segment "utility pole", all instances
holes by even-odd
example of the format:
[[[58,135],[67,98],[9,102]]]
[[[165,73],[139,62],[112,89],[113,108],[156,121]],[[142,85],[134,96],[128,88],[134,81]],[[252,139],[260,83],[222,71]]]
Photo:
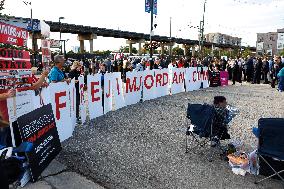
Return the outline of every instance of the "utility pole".
[[[170,62],[172,62],[172,17],[170,17],[170,47],[169,51],[170,57]]]
[[[62,50],[61,37],[61,20],[66,18],[62,17],[59,17],[59,21],[60,33],[60,51],[62,56]]]
[[[31,2],[27,1],[23,1],[23,2],[26,6],[30,5],[30,15],[31,25],[32,41],[32,49],[33,53],[32,54],[33,66],[36,66],[36,62],[35,51],[35,41],[34,36],[33,21],[33,13],[32,6]]]
[[[150,9],[151,13],[151,25],[150,29],[151,27],[150,34],[150,58],[152,58],[153,54],[152,40],[153,26],[153,21],[154,7],[154,0],[150,0],[150,7],[151,11]]]
[[[203,54],[204,38],[204,26],[205,18],[206,6],[207,0],[205,0],[204,3],[203,18],[201,22],[200,20],[200,35],[201,39],[199,43],[200,45],[201,61],[203,58]]]

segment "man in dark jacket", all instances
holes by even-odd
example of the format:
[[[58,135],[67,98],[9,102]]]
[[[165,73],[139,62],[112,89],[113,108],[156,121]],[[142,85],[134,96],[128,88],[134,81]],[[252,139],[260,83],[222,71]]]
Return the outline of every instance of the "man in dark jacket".
[[[268,84],[269,83],[268,80],[269,67],[269,63],[265,57],[263,60],[263,68],[264,80],[264,84]]]
[[[260,84],[261,77],[261,73],[263,65],[261,58],[259,58],[258,57],[257,62],[254,66],[254,76],[253,83],[256,84]]]
[[[251,82],[252,80],[252,78],[254,70],[253,59],[249,56],[248,55],[248,59],[246,63],[247,71],[247,82]]]

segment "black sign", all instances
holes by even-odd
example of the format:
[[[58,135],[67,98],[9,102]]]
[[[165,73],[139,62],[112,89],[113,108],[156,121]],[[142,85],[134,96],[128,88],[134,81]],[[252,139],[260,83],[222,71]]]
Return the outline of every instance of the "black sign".
[[[210,79],[210,87],[216,87],[221,86],[220,73],[221,72],[212,72]]]
[[[31,172],[33,182],[34,183],[44,170],[50,163],[59,153],[61,150],[61,145],[58,134],[57,130],[54,116],[51,104],[49,104],[42,107],[22,116],[17,119],[19,129],[22,141],[28,142],[32,142],[34,146],[32,152],[28,153],[27,152],[27,156]]]

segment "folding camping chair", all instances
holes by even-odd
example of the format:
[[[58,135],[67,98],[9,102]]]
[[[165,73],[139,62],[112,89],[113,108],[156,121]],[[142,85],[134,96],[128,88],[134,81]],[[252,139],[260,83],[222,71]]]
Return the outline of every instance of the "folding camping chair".
[[[213,129],[213,125],[216,114],[214,107],[210,105],[206,104],[203,105],[199,104],[188,104],[187,114],[187,118],[191,121],[186,131],[186,153],[190,151],[194,152],[194,148],[195,149],[199,147],[206,148],[209,143],[210,147],[209,161],[212,161],[213,153],[212,148],[216,148],[220,150],[221,154],[224,154],[225,150],[221,145],[220,141],[223,137],[222,136],[226,135],[228,133],[224,133],[224,130],[220,135],[221,137],[217,138],[215,136],[216,132]],[[235,108],[229,107],[227,108],[228,112],[227,123],[228,123],[236,116],[238,112]],[[191,147],[190,149],[188,148]]]
[[[194,152],[196,148],[200,147],[205,148],[207,148],[209,143],[210,147],[209,160],[211,163],[213,155],[212,147],[215,147],[219,149],[223,152],[220,141],[213,141],[213,122],[215,113],[214,108],[213,106],[206,104],[203,105],[199,104],[189,104],[188,106],[187,113],[187,117],[190,121],[190,124],[187,129],[186,134],[186,153],[190,151]],[[211,145],[215,142],[215,146]]]
[[[258,181],[256,175],[255,178],[255,184],[257,184],[265,180],[266,180],[275,176],[282,180],[284,185],[284,174],[280,175],[280,174],[284,172],[284,169],[282,170],[279,169],[279,166],[276,167],[272,165],[269,162],[268,158],[274,160],[272,161],[276,161],[282,165],[284,164],[284,119],[282,118],[261,118],[258,122],[259,141],[258,145],[257,154],[257,159],[259,163],[261,161],[270,168],[273,174],[270,175],[265,177],[264,179],[259,180]]]

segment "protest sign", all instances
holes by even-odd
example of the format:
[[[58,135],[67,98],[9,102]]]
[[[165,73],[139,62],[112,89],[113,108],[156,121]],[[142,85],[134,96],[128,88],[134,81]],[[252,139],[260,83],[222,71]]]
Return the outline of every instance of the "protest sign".
[[[125,106],[124,93],[123,89],[123,85],[121,77],[121,72],[116,72],[112,73],[112,78],[113,94],[114,105],[113,109],[116,110],[121,108]]]
[[[184,92],[185,69],[183,68],[173,68],[172,71],[172,75],[171,92],[173,94],[175,94],[179,93]]]
[[[75,79],[72,79],[69,85],[69,92],[70,108],[70,115],[72,123],[73,128],[73,132],[76,124],[76,113],[77,109],[76,104],[78,102],[76,102],[77,97],[75,83]]]
[[[80,111],[80,115],[82,123],[83,125],[86,121],[86,117],[87,115],[86,108],[86,101],[84,93],[85,84],[84,83],[84,77],[82,76],[78,78],[79,82],[79,87],[80,99],[80,103],[79,107]]]
[[[167,69],[163,69],[161,70],[155,70],[156,90],[156,95],[157,99],[159,97],[165,96],[169,94],[169,80],[170,82],[169,74],[169,70]]]
[[[143,79],[143,101],[150,100],[156,98],[156,84],[155,71],[153,70],[146,70],[142,73],[144,74]]]
[[[27,46],[28,35],[28,31],[22,28],[11,25],[1,22],[0,23],[0,43],[9,44],[19,46]]]
[[[126,82],[125,97],[126,105],[130,105],[138,103],[141,99],[141,94],[143,82],[143,72],[137,72],[133,71],[135,72],[127,72],[126,75]]]
[[[101,80],[102,74],[96,74],[94,75],[89,75],[87,76],[88,100],[89,114],[90,120],[103,115],[102,95]]]
[[[49,85],[50,95],[51,102],[54,115],[55,115],[55,119],[60,140],[62,142],[72,136],[73,128],[71,119],[70,114],[70,110],[69,91],[69,87],[67,83],[63,82],[58,82],[60,83],[52,83]]]
[[[104,79],[104,101],[103,99],[104,103],[104,114],[105,114],[112,110],[112,101],[113,103],[112,98],[113,94],[112,89],[113,88],[112,85],[112,73],[107,73],[103,75]]]
[[[34,183],[41,174],[50,163],[59,153],[61,149],[61,146],[59,138],[56,127],[56,124],[51,104],[49,104],[44,106],[29,113],[19,117],[17,121],[22,141],[27,142],[33,142],[33,150],[27,154],[30,169],[31,173],[32,179]]]
[[[20,70],[31,69],[31,65],[29,52],[24,50],[20,50],[10,49],[0,48],[0,70]]]
[[[220,74],[221,86],[228,86],[228,83],[229,75],[227,71],[221,71]]]

